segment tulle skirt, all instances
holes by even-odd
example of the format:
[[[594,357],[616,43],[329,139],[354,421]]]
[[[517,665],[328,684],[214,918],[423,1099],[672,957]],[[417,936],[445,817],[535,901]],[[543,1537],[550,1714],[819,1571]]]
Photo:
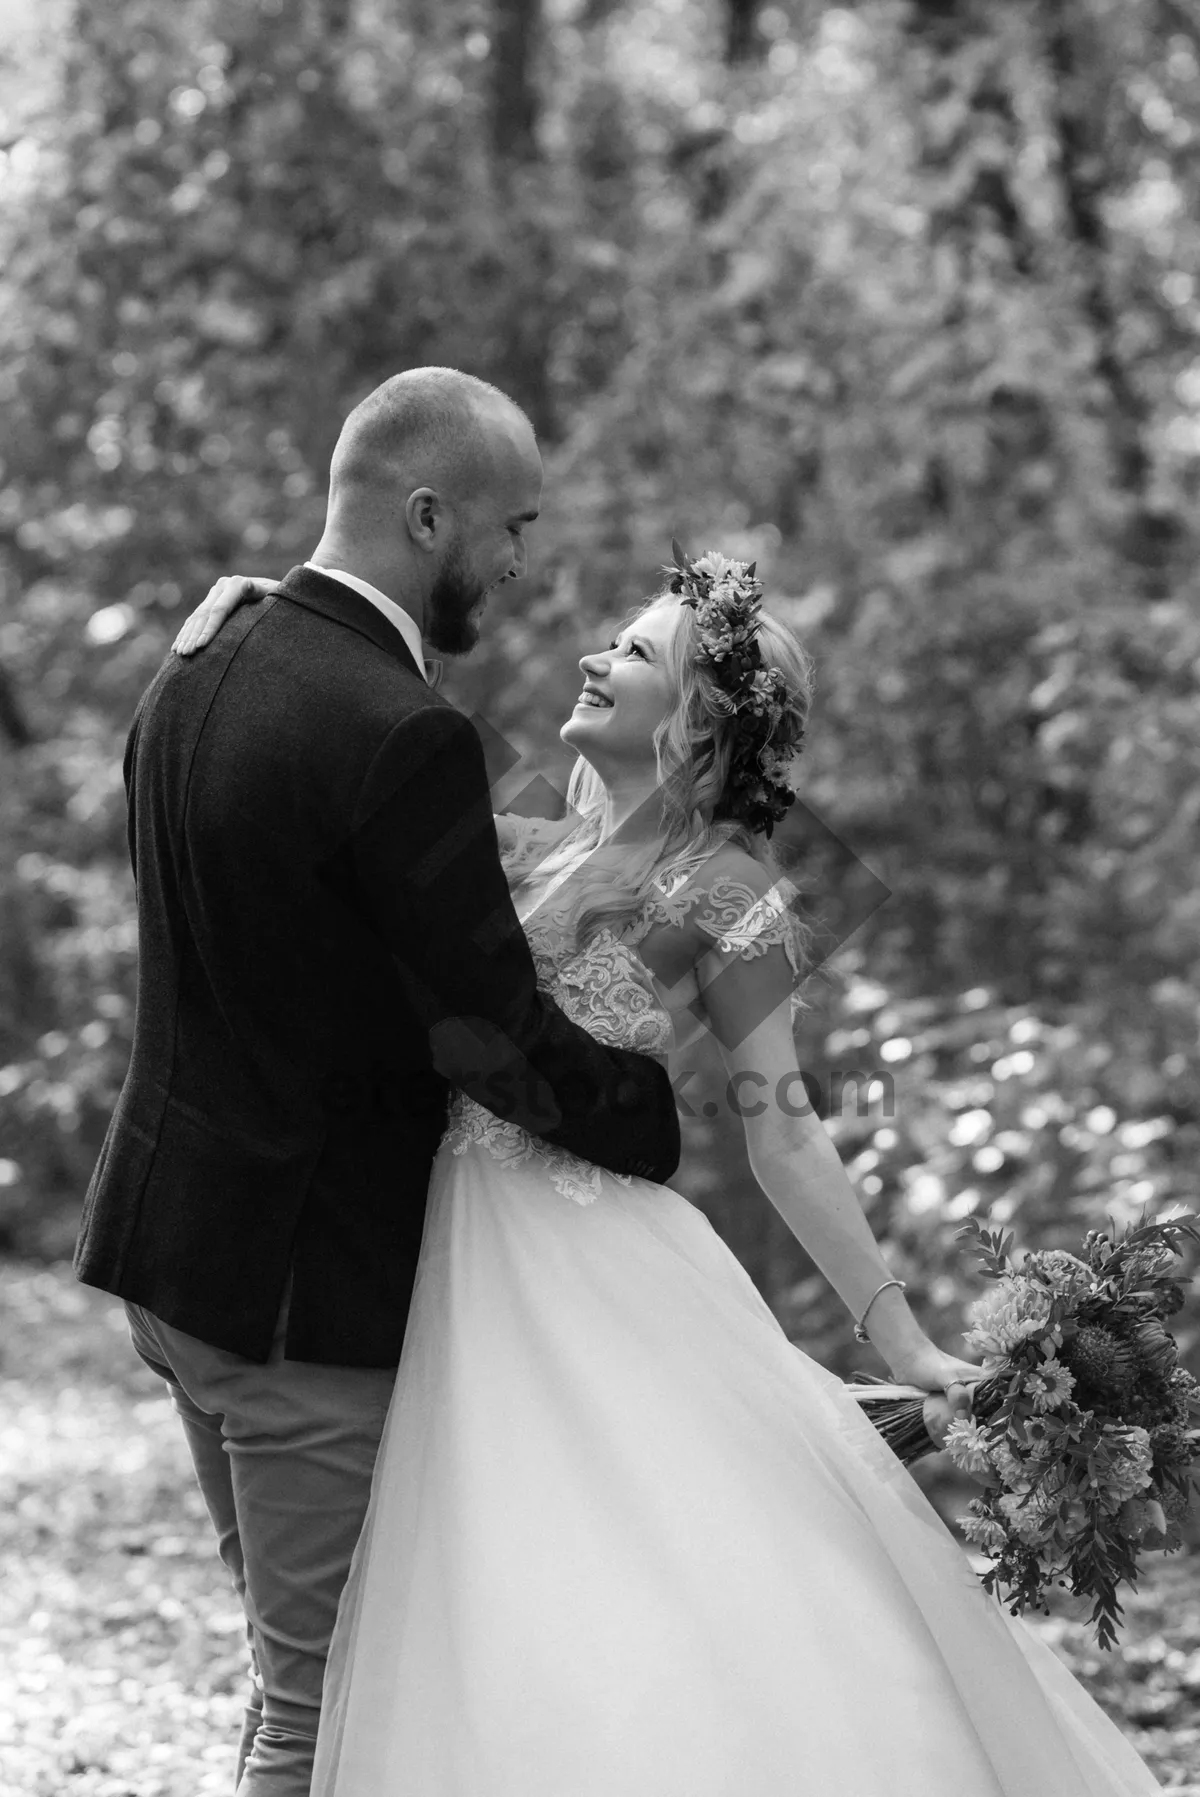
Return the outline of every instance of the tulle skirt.
[[[412,1315],[362,1536],[339,1614],[327,1676],[312,1797],[1114,1797],[1159,1789],[1143,1762],[1047,1647],[986,1595],[944,1525],[835,1379],[790,1344],[750,1280],[698,1210],[669,1188],[603,1177],[590,1205],[564,1198],[538,1158],[507,1168],[478,1141],[438,1152]]]

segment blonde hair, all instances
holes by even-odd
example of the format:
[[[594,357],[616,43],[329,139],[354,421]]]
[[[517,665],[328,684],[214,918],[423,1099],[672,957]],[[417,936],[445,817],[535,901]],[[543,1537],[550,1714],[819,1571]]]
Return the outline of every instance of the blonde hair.
[[[784,872],[765,832],[752,830],[742,816],[730,778],[738,723],[712,674],[697,661],[698,629],[695,610],[665,590],[632,609],[625,625],[652,610],[673,606],[678,620],[664,651],[673,702],[654,734],[661,822],[655,841],[631,847],[618,880],[608,870],[581,868],[569,880],[577,939],[582,947],[605,927],[617,934],[635,919],[656,888],[656,878],[685,857],[734,843],[762,866],[775,884]],[[770,741],[784,748],[800,741],[811,705],[815,666],[809,653],[781,623],[764,612],[759,615],[758,641],[765,665],[781,670],[786,684],[786,707]],[[572,770],[567,797],[580,820],[539,866],[539,876],[549,876],[567,866],[581,850],[601,843],[605,792],[600,776],[581,755]],[[789,911],[792,957],[800,969],[811,963],[812,930]]]

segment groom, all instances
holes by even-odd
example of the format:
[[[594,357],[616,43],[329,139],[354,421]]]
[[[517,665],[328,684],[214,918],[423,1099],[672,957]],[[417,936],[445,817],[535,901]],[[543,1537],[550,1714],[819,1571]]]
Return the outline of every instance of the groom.
[[[201,657],[168,659],[139,703],[124,760],[139,917],[139,997],[130,1069],[87,1195],[75,1266],[80,1279],[124,1298],[136,1349],[172,1390],[225,1563],[244,1602],[254,1675],[238,1764],[238,1797],[307,1797],[328,1643],[358,1533],[402,1342],[422,1232],[428,1178],[454,1086],[505,1118],[614,1171],[666,1180],[678,1162],[678,1123],[667,1075],[651,1060],[599,1045],[541,995],[499,862],[481,744],[472,726],[425,683],[421,640],[450,655],[473,647],[490,590],[525,571],[524,528],[537,516],[543,471],[529,420],[498,390],[453,370],[422,368],[392,377],[351,412],[333,453],[326,529],[311,559],[262,602],[242,607]]]

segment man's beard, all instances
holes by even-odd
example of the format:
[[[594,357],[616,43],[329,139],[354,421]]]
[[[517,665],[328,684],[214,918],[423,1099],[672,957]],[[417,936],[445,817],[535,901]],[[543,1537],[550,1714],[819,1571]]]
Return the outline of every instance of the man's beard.
[[[468,572],[461,544],[457,542],[449,552],[429,594],[425,635],[432,648],[446,655],[462,655],[472,649],[479,640],[480,628],[478,616],[473,614],[485,597],[489,589]]]

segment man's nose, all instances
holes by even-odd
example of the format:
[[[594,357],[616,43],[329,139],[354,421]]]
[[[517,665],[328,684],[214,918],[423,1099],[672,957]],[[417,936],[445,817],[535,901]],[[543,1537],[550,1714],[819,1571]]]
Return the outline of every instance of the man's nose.
[[[513,564],[509,572],[509,577],[515,579],[523,578],[527,570],[527,547],[523,539],[518,539],[514,546],[514,555]]]

